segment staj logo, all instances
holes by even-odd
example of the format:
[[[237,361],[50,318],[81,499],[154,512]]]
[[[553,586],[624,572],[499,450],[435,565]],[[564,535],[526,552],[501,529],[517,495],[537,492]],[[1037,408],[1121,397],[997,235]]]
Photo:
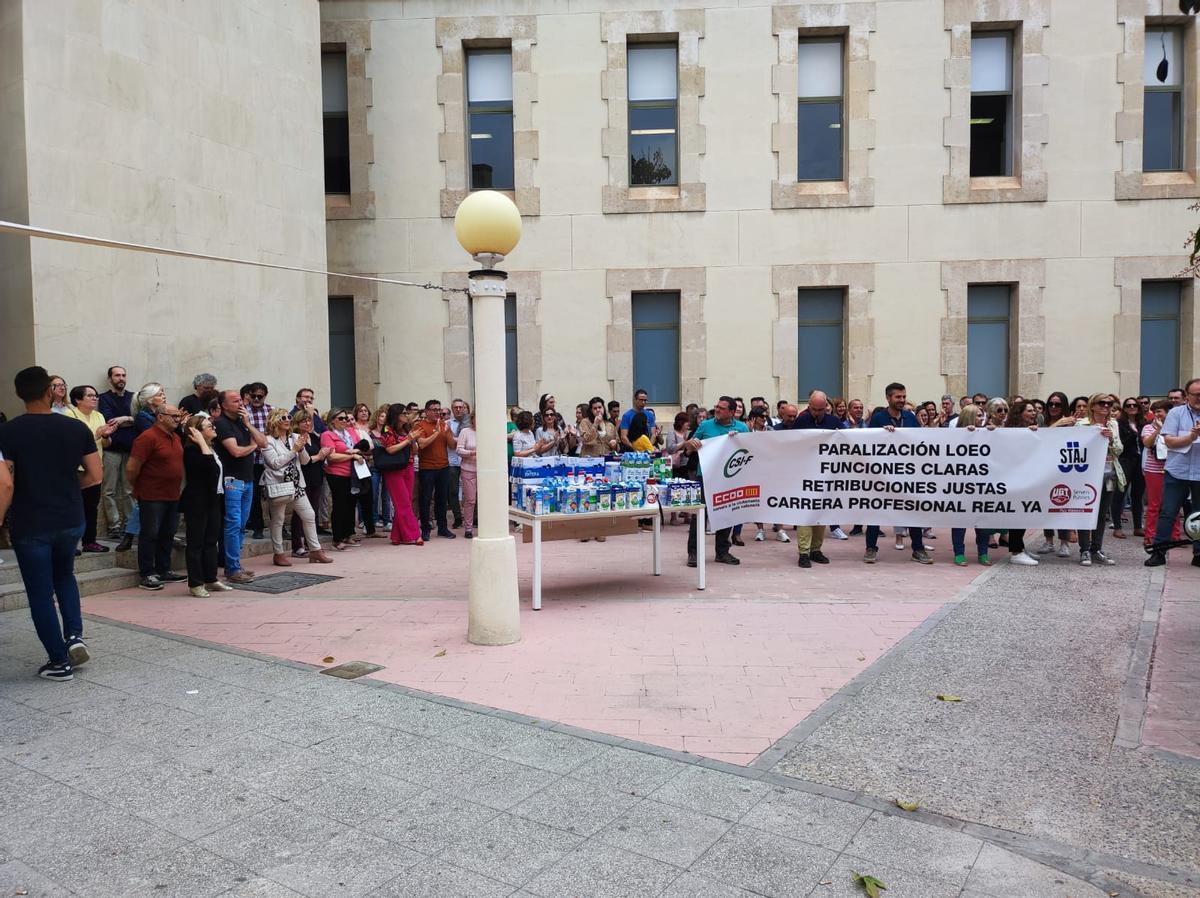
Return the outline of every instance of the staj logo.
[[[1075,472],[1082,473],[1088,470],[1087,452],[1086,448],[1081,450],[1077,441],[1069,441],[1064,448],[1060,450],[1060,460],[1058,466],[1059,471],[1063,473]]]
[[[739,473],[753,460],[754,456],[746,448],[740,448],[731,454],[724,466],[724,477],[731,478],[735,476]]]

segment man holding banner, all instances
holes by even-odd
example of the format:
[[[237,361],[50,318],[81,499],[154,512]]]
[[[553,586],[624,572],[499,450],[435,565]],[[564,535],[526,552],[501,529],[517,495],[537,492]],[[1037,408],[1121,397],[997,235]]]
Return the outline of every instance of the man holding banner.
[[[920,424],[914,413],[906,409],[906,386],[894,381],[886,387],[887,406],[873,413],[868,423],[869,428],[883,428],[889,432],[893,432],[898,428],[919,428]],[[908,526],[912,549],[912,560],[922,564],[932,564],[933,560],[924,547],[922,527]],[[871,525],[866,527],[866,548],[864,554],[864,563],[871,564],[876,563],[878,554],[878,541],[881,530],[879,526]]]
[[[843,424],[831,411],[827,395],[823,391],[815,390],[810,393],[807,409],[796,418],[794,429],[801,430],[842,430]],[[796,531],[798,552],[798,567],[810,569],[813,563],[828,564],[830,560],[822,551],[826,528],[824,524],[798,526]]]
[[[689,439],[682,444],[683,449],[690,454],[698,453],[703,441],[729,434],[749,433],[744,423],[735,419],[735,400],[728,396],[721,396],[714,407],[715,417],[702,421]],[[715,562],[738,566],[741,561],[729,552],[732,525],[717,529],[714,524],[716,548]],[[689,567],[697,567],[697,518],[693,515],[691,519],[687,548],[688,556],[687,563]],[[739,466],[742,458],[753,458],[748,450],[742,450],[742,454],[725,462],[726,471]],[[702,462],[697,475],[702,485],[704,480]]]

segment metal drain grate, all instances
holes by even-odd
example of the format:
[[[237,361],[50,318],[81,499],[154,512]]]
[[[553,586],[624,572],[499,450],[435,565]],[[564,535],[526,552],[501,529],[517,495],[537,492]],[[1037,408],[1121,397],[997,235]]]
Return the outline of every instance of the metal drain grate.
[[[319,673],[343,679],[354,679],[383,669],[383,666],[361,661],[353,661],[321,670]]]
[[[250,583],[236,583],[232,584],[236,589],[269,594],[280,594],[343,578],[337,576],[291,572],[282,572],[258,578]]]

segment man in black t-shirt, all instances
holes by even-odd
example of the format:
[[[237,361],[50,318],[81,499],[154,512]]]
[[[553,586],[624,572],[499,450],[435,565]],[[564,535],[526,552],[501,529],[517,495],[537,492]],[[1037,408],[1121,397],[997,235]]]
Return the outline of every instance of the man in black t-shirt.
[[[12,468],[14,484],[12,504],[12,544],[22,576],[34,626],[50,660],[38,670],[38,675],[49,680],[73,680],[73,666],[86,662],[90,656],[84,642],[79,590],[73,572],[75,547],[84,529],[82,490],[101,483],[103,473],[93,434],[79,420],[51,412],[50,377],[44,368],[37,366],[21,370],[14,379],[17,396],[25,403],[26,413],[0,427],[0,454]]]
[[[267,437],[252,425],[249,414],[237,390],[226,390],[221,395],[221,414],[213,421],[216,432],[215,448],[223,468],[225,504],[224,543],[226,579],[235,583],[250,582],[254,577],[253,573],[241,568],[241,548],[243,541],[243,532],[250,515],[254,492],[253,487],[254,472],[253,455],[256,449],[266,448]]]

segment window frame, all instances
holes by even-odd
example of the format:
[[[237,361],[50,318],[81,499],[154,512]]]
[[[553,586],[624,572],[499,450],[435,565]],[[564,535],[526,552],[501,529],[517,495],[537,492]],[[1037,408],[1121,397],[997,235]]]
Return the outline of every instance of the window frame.
[[[634,382],[639,389],[646,389],[648,394],[648,403],[652,405],[678,404],[682,402],[682,308],[683,298],[681,290],[637,290],[630,293],[631,351],[631,368]],[[673,396],[662,396],[654,393],[655,379],[639,377],[638,350],[638,333],[649,331],[669,331],[674,331],[675,338],[674,376],[668,380],[676,387]],[[674,323],[655,322],[638,324],[637,319],[637,308],[639,297],[664,296],[674,298]]]
[[[327,315],[326,319],[329,349],[330,379],[330,407],[342,406],[349,407],[358,401],[357,392],[358,362],[357,353],[357,334],[355,324],[355,297],[351,295],[327,295]],[[352,391],[352,396],[349,402],[340,402],[336,392],[341,386],[339,380],[344,381],[346,373],[344,361],[335,364],[333,344],[335,338],[349,338],[350,358],[349,380]],[[335,331],[333,311],[336,303],[349,315],[349,331],[340,328]],[[343,376],[335,379],[335,371]]]
[[[1018,157],[1016,152],[1018,135],[1017,128],[1018,101],[1016,76],[1019,69],[1016,55],[1018,33],[1016,29],[1003,28],[987,29],[973,28],[971,35],[971,59],[974,66],[974,43],[977,38],[993,38],[1001,35],[1005,38],[1007,52],[1006,56],[1008,89],[1004,91],[976,91],[971,84],[970,97],[972,107],[976,97],[1004,97],[1007,101],[1003,153],[1005,161],[1002,173],[977,174],[971,166],[974,156],[975,143],[973,130],[969,130],[969,178],[1013,178],[1020,177]],[[969,113],[968,118],[968,128],[973,129],[979,125],[979,120]]]
[[[511,46],[463,46],[463,86],[466,176],[468,193],[487,189],[510,193],[515,192],[517,162],[515,113],[514,88],[512,79],[513,69],[513,54]],[[511,144],[510,149],[511,169],[507,172],[509,185],[475,186],[472,146],[474,135],[472,120],[475,114],[494,115],[507,115]],[[484,55],[506,55],[509,60],[510,86],[508,100],[470,101],[470,57]]]
[[[1176,62],[1180,67],[1179,86],[1150,84],[1143,79],[1143,112],[1142,116],[1143,138],[1142,172],[1147,173],[1180,173],[1186,171],[1186,105],[1188,101],[1187,80],[1189,76],[1186,51],[1186,35],[1183,26],[1163,24],[1147,26],[1142,58],[1146,56],[1146,47],[1151,39],[1150,32],[1170,33],[1176,43]],[[1146,163],[1148,94],[1172,94],[1176,99],[1172,114],[1172,124],[1175,134],[1173,151],[1176,155],[1177,166],[1165,168],[1149,168]]]
[[[966,393],[974,394],[982,391],[989,396],[996,395],[1007,396],[1013,394],[1014,372],[1013,341],[1015,324],[1020,316],[1014,314],[1014,304],[1017,300],[1017,284],[1002,282],[975,282],[967,284],[966,309]],[[1002,392],[997,394],[990,386],[971,383],[971,333],[973,325],[1001,324],[1005,324],[1005,340],[1004,353],[1005,367]],[[1006,312],[1003,318],[992,316],[977,316],[972,314],[971,305],[971,295],[973,291],[980,288],[987,289],[1004,289],[1007,301]]]
[[[323,185],[324,195],[328,197],[348,197],[352,193],[350,137],[349,70],[348,52],[344,45],[339,47],[323,47],[321,51],[322,75],[323,156]],[[329,112],[324,109],[325,83],[325,57],[340,57],[343,82],[340,86],[340,91],[346,98],[345,109],[338,112]],[[329,169],[330,165],[329,144],[330,127],[332,122],[338,122],[345,148],[343,171],[345,189],[329,190]]]
[[[796,393],[797,397],[806,397],[815,389],[822,390],[831,397],[846,394],[847,369],[848,291],[847,287],[806,287],[802,286],[797,288],[797,340]],[[809,385],[803,375],[804,355],[802,351],[802,333],[805,328],[828,328],[836,325],[839,330],[839,347],[838,376],[836,385]],[[840,316],[836,318],[821,319],[804,317],[805,304],[803,299],[804,295],[825,294],[836,295],[840,304]]]
[[[626,52],[627,56],[626,83],[627,106],[626,110],[627,178],[630,189],[662,187],[678,188],[681,183],[680,173],[679,104],[679,41],[630,41],[627,36]],[[675,60],[675,95],[673,99],[635,100],[629,98],[629,82],[632,77],[633,66],[631,56],[636,50],[669,48],[673,51]],[[652,183],[641,183],[634,180],[634,159],[632,143],[635,136],[668,133],[672,135],[673,154],[670,180]],[[673,129],[633,129],[633,119],[635,111],[644,109],[670,109],[673,113]]]
[[[797,126],[796,176],[798,184],[809,184],[829,182],[838,183],[846,181],[847,159],[847,143],[846,100],[848,75],[846,34],[842,33],[835,35],[820,35],[802,32],[798,40],[797,55],[798,59],[805,45],[837,43],[839,49],[841,93],[837,96],[819,97],[801,97],[797,83]],[[840,149],[837,177],[828,178],[803,177],[800,169],[802,156],[802,136],[803,132],[800,120],[800,108],[806,105],[828,104],[837,102],[839,118],[838,125]]]
[[[1174,321],[1175,328],[1174,363],[1171,376],[1168,381],[1167,390],[1177,386],[1181,381],[1182,360],[1184,355],[1183,347],[1184,291],[1184,282],[1173,279],[1146,278],[1141,282],[1141,307],[1139,315],[1139,393],[1156,396],[1166,396],[1166,390],[1152,392],[1153,385],[1146,384],[1146,361],[1147,357],[1144,328],[1147,321]],[[1171,284],[1174,294],[1174,315],[1147,314],[1145,300],[1147,285],[1157,286]]]

